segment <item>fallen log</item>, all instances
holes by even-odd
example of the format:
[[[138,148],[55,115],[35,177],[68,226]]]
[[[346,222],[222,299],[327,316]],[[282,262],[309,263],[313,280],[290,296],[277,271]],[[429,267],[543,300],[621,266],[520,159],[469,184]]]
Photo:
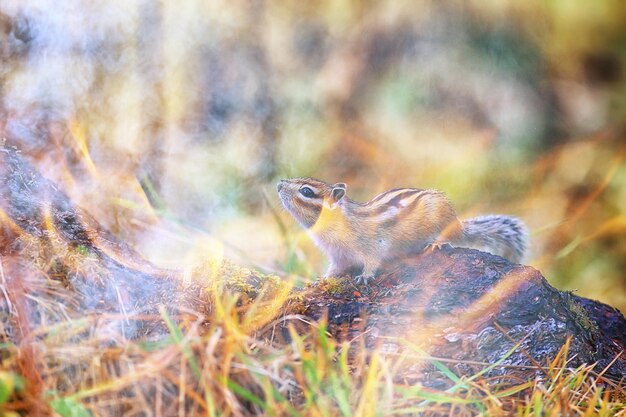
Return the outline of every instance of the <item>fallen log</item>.
[[[326,317],[332,334],[350,341],[364,334],[367,346],[379,348],[386,352],[410,352],[413,346],[421,346],[429,355],[453,361],[457,375],[472,375],[491,364],[501,365],[489,372],[487,376],[510,375],[527,379],[554,358],[565,344],[569,343],[569,366],[575,368],[584,364],[596,364],[596,370],[619,380],[626,376],[626,321],[620,312],[602,303],[557,290],[536,270],[530,267],[512,264],[503,258],[475,250],[448,247],[430,252],[397,260],[383,266],[383,272],[373,284],[367,295],[349,284],[338,285],[320,284],[316,291],[307,295],[305,314],[315,319]],[[414,382],[436,385],[445,379],[432,369],[413,377]]]

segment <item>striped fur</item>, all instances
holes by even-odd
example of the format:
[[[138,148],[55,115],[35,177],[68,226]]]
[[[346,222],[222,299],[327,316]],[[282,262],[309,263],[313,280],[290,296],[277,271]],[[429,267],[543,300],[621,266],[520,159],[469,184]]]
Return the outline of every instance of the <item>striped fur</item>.
[[[526,229],[522,222],[512,217],[502,216],[485,216],[460,222],[450,201],[440,191],[409,188],[398,188],[381,193],[365,203],[358,203],[345,196],[346,184],[331,185],[322,181],[310,178],[283,179],[278,185],[278,192],[283,205],[308,232],[316,243],[328,256],[330,263],[327,277],[360,271],[357,281],[366,281],[371,278],[383,261],[412,253],[418,253],[433,244],[446,242],[456,246],[477,248],[506,257],[515,262],[521,260],[526,248]]]

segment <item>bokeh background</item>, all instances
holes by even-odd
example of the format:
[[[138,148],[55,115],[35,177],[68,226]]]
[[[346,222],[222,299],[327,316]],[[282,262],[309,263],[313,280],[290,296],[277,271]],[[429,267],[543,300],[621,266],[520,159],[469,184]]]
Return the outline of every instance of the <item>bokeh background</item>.
[[[281,207],[274,191],[277,179],[308,175],[332,182],[347,182],[350,197],[363,201],[391,187],[437,188],[446,192],[462,217],[491,213],[513,214],[525,219],[532,232],[532,252],[528,260],[556,287],[609,303],[626,312],[626,3],[622,0],[575,2],[568,0],[532,1],[207,1],[3,0],[0,4],[0,137],[6,146],[16,146],[40,170],[101,223],[161,267],[189,267],[208,258],[225,257],[240,264],[305,280],[325,271],[325,260]]]

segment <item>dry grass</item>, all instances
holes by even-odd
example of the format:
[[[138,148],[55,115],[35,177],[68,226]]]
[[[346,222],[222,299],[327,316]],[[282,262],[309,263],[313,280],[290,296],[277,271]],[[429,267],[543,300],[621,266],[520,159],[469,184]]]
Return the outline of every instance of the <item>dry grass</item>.
[[[537,369],[536,380],[487,380],[482,374],[500,364],[483,364],[483,371],[471,376],[456,376],[446,359],[431,357],[406,343],[404,355],[365,350],[361,340],[339,344],[327,335],[324,322],[311,323],[296,314],[285,315],[284,305],[297,305],[288,286],[275,279],[230,265],[208,264],[194,272],[194,286],[178,290],[200,294],[196,304],[164,304],[142,313],[81,313],[79,296],[69,285],[70,270],[58,271],[56,278],[37,268],[26,268],[16,258],[2,258],[2,367],[0,375],[0,402],[4,415],[47,415],[53,411],[62,416],[103,416],[290,415],[294,416],[473,415],[588,415],[617,416],[626,414],[624,383],[608,380],[590,366],[574,369],[567,367],[567,345],[551,363]],[[433,365],[449,379],[448,389],[437,390],[410,383],[412,370],[425,363]],[[91,276],[108,284],[104,275]],[[202,276],[207,284],[197,291]],[[204,304],[203,312],[192,309]]]

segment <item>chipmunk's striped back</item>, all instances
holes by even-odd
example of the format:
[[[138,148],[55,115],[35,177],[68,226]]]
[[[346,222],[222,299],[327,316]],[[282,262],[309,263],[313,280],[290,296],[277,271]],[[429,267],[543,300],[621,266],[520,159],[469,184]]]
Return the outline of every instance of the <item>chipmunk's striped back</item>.
[[[411,215],[415,207],[419,205],[423,198],[437,192],[435,191],[410,188],[398,188],[381,193],[366,203],[360,204],[350,200],[353,205],[352,209],[355,216],[368,217],[372,220],[386,220],[397,219],[399,222],[401,218]]]

